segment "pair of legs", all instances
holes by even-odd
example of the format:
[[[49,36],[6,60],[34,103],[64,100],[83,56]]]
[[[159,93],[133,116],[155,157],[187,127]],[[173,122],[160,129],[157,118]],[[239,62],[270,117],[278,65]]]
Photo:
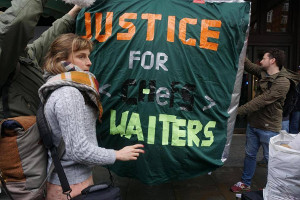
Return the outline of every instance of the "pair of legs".
[[[284,130],[288,133],[290,133],[290,127],[289,129],[290,125],[290,121],[288,120],[284,121],[282,121],[282,126],[281,130]]]
[[[242,182],[250,187],[252,178],[254,175],[256,167],[256,159],[257,155],[260,145],[263,147],[264,157],[267,161],[269,157],[269,142],[271,137],[275,136],[279,133],[278,132],[268,131],[255,128],[251,127],[248,123],[247,127],[246,136],[246,145],[245,150],[246,156],[244,162],[244,168],[242,176]]]
[[[298,130],[300,121],[300,112],[298,113],[299,115],[295,114],[294,118],[291,117],[291,121],[289,120],[282,121],[282,126],[281,130],[285,130],[288,133],[296,133],[300,132]],[[268,162],[269,161],[264,158],[260,161],[258,161],[258,164],[261,165],[266,165]],[[263,150],[263,154],[265,155],[265,153]],[[297,131],[295,131],[296,129]],[[293,119],[295,120],[292,120]]]
[[[300,132],[300,111],[295,111],[291,113],[290,122],[290,133],[294,133],[295,134]]]

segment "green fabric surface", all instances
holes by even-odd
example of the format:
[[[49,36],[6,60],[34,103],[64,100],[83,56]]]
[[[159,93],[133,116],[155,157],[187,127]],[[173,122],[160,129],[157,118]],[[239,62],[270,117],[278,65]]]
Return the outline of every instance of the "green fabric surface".
[[[243,47],[249,22],[250,3],[209,3],[201,4],[188,0],[132,0],[128,1],[120,0],[98,0],[92,7],[81,11],[77,19],[77,34],[91,38],[95,45],[91,58],[93,64],[91,70],[99,80],[104,111],[102,122],[98,124],[97,130],[99,145],[108,148],[120,149],[125,146],[140,143],[145,145],[145,154],[140,156],[137,161],[121,162],[117,161],[111,168],[117,175],[136,178],[147,184],[155,184],[173,180],[179,180],[193,177],[207,173],[223,165],[221,159],[226,141],[227,131],[228,110],[230,103],[238,68],[239,57]],[[219,32],[219,39],[208,37],[207,41],[218,45],[217,50],[203,47],[204,41],[201,47],[200,36],[205,33],[202,20],[221,20],[221,27],[210,27],[209,30]],[[174,16],[175,22],[175,30],[168,26],[169,16]],[[215,105],[208,109],[204,108],[212,103],[208,99],[214,100]],[[152,19],[146,14],[157,14]],[[155,21],[155,26],[149,26],[151,21]],[[184,21],[189,21],[185,28]],[[168,29],[171,35],[168,40]],[[186,31],[186,35],[181,34]]]

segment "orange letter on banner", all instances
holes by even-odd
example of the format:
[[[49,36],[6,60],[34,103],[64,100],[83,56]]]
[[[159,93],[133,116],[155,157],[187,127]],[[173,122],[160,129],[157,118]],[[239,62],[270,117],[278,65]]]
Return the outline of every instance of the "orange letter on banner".
[[[169,16],[168,19],[168,26],[167,37],[167,41],[170,42],[174,42],[175,26],[175,21],[176,17],[174,16]]]
[[[89,39],[89,41],[92,37],[91,28],[91,13],[86,12],[85,15],[85,21],[86,35],[84,36],[82,36],[82,38]]]
[[[212,38],[219,39],[219,35],[220,33],[219,31],[215,31],[209,30],[209,27],[213,27],[220,28],[222,23],[220,20],[209,20],[204,19],[201,23],[201,31],[200,44],[200,48],[209,49],[215,51],[217,51],[218,47],[219,44],[217,43],[208,42],[207,40],[208,38]]]
[[[142,14],[142,19],[146,19],[148,20],[147,35],[146,40],[149,41],[153,41],[154,37],[155,27],[155,21],[157,20],[161,20],[162,16],[161,14]]]
[[[136,29],[133,23],[131,22],[126,22],[125,19],[137,19],[137,13],[124,13],[119,19],[119,24],[122,28],[127,29],[128,29],[128,33],[117,33],[117,40],[131,40],[133,36],[135,33]]]
[[[184,44],[192,46],[196,46],[196,39],[191,39],[190,37],[187,41],[186,39],[186,35],[187,23],[190,24],[194,25],[197,24],[197,19],[185,18],[184,18],[180,20],[179,25],[179,38],[182,42]]]
[[[112,28],[113,12],[107,12],[106,19],[105,29],[105,33],[104,35],[100,35],[101,30],[102,26],[102,13],[97,13],[95,14],[96,20],[96,32],[95,39],[99,41],[100,42],[105,42],[112,34]]]

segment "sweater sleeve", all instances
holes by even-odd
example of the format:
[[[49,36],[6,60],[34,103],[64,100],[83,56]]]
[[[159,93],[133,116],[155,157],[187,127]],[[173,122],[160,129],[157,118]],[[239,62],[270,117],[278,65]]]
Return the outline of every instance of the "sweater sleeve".
[[[65,140],[66,152],[67,156],[72,160],[79,163],[83,164],[92,165],[102,165],[113,164],[116,159],[115,151],[111,149],[107,149],[99,147],[88,140],[85,128],[90,122],[87,121],[84,110],[87,105],[86,105],[83,97],[79,90],[73,87],[62,87],[61,89],[55,90],[51,96],[55,94],[56,98],[54,107],[54,111],[57,118],[62,135],[64,142]]]

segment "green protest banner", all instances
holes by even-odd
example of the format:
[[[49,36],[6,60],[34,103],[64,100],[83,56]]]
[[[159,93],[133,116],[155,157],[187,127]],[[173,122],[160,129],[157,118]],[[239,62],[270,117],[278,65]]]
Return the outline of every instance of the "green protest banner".
[[[78,15],[76,33],[93,41],[95,45],[91,58],[93,64],[91,70],[96,76],[99,81],[104,111],[102,122],[98,124],[97,130],[99,145],[108,148],[119,149],[127,145],[139,143],[144,144],[146,153],[140,156],[137,161],[123,162],[117,162],[110,168],[119,175],[136,178],[147,184],[153,184],[189,178],[210,172],[223,165],[222,155],[229,137],[234,127],[228,128],[230,119],[234,122],[234,107],[237,107],[238,99],[234,93],[235,88],[239,88],[237,79],[238,75],[239,65],[245,52],[245,44],[249,22],[250,3],[242,1],[232,1],[222,2],[218,1],[186,0],[99,0],[91,7],[84,10]]]

